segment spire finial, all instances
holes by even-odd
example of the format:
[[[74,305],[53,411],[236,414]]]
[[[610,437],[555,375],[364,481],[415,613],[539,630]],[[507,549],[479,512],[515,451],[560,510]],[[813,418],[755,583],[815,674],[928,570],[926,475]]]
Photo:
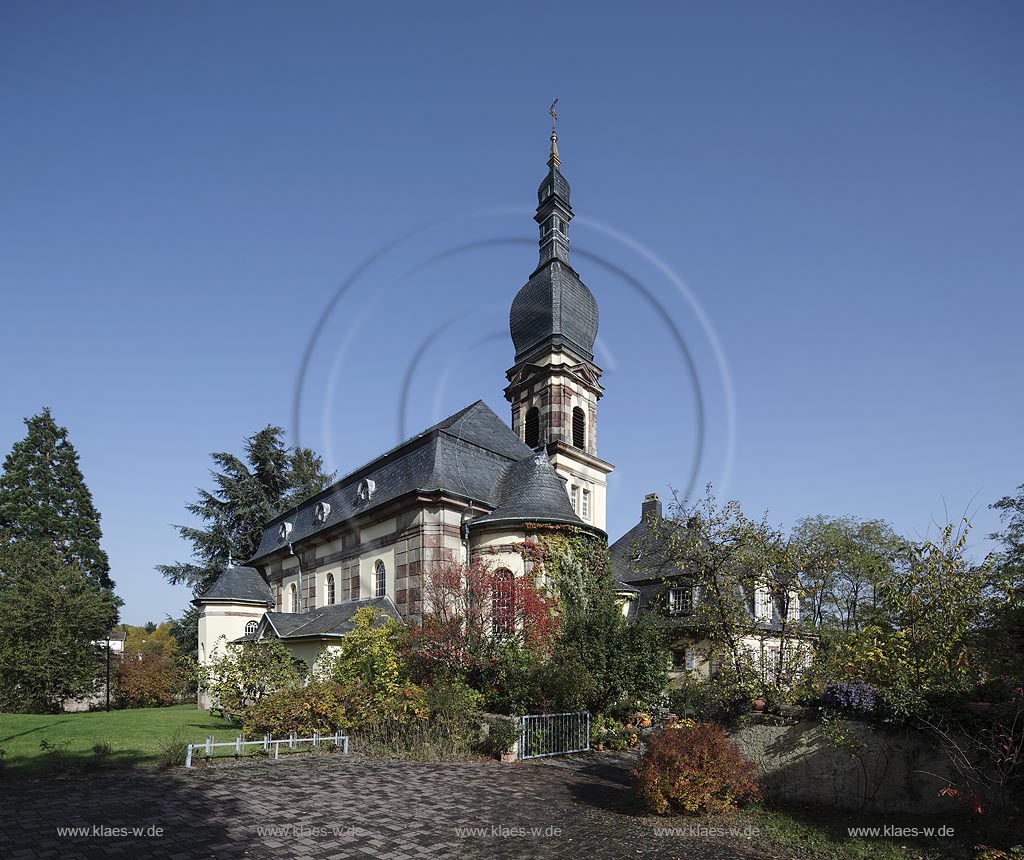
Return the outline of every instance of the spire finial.
[[[549,110],[552,120],[551,143],[550,156],[548,162],[548,166],[554,169],[560,167],[560,160],[558,152],[556,127],[558,116],[556,109],[558,98],[556,97],[553,101]]]

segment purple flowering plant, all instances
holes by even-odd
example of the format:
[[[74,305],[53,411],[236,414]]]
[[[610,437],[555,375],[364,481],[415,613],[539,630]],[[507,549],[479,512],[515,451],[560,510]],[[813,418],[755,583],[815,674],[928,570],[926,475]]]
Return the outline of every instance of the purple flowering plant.
[[[866,713],[872,711],[877,703],[877,695],[875,689],[869,684],[863,681],[853,682],[834,682],[826,687],[824,697],[826,704],[838,708]]]

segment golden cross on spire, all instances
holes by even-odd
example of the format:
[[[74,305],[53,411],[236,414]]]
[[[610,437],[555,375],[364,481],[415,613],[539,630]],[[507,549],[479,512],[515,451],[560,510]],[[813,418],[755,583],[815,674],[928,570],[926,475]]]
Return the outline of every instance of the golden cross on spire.
[[[560,160],[558,152],[557,143],[556,125],[558,117],[556,106],[559,98],[555,98],[552,103],[549,112],[552,118],[551,147],[548,166],[552,168],[558,168],[560,164]]]

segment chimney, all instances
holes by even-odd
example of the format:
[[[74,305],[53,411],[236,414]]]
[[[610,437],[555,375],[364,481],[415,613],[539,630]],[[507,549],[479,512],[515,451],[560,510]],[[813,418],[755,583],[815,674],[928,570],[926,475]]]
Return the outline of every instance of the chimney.
[[[657,520],[662,520],[662,505],[657,493],[650,493],[645,496],[642,506],[642,519],[645,520],[653,516]]]

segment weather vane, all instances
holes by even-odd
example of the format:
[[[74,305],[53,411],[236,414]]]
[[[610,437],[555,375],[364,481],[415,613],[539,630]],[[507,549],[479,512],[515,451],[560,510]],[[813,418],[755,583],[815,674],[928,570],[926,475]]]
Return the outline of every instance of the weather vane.
[[[549,110],[549,112],[552,118],[552,131],[554,132],[556,127],[558,116],[556,109],[556,106],[558,102],[557,96],[553,101]]]

